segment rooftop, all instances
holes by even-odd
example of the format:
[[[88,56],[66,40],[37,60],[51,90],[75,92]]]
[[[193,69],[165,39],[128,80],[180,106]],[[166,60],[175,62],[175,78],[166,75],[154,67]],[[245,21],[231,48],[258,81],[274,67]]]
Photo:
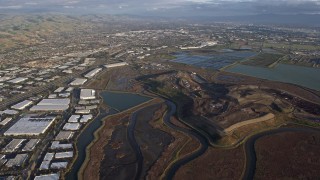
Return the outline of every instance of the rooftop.
[[[85,100],[91,99],[95,99],[96,98],[95,95],[95,90],[91,89],[81,89],[80,94],[80,99]]]
[[[35,135],[39,135],[43,133],[47,130],[57,117],[53,116],[39,117],[25,116],[20,119],[4,133],[5,136],[9,136],[12,135],[16,136],[21,135],[31,135],[29,136]]]

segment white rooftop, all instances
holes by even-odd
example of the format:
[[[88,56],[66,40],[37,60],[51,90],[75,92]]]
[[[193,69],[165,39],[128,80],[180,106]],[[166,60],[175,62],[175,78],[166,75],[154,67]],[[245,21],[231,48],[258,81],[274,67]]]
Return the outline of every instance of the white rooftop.
[[[70,101],[70,99],[68,98],[64,98],[60,99],[44,99],[37,104],[39,105],[69,105]]]
[[[7,110],[1,111],[0,110],[0,115],[4,114],[13,115],[20,113],[19,112],[15,110],[5,109]]]
[[[69,107],[69,105],[37,105],[33,106],[31,109],[30,107],[30,111],[63,111],[68,109]]]
[[[51,174],[43,175],[35,176],[34,180],[59,180],[59,174],[55,173],[56,174]]]
[[[36,105],[31,108],[30,107],[30,111],[60,111],[67,110],[69,108],[70,100],[69,98],[65,98],[61,99],[44,99],[41,101]]]
[[[68,122],[75,123],[77,123],[80,117],[80,115],[71,115],[68,120]]]
[[[66,87],[60,87],[58,88],[53,92],[58,93],[59,93],[63,91],[65,88]]]
[[[95,96],[95,90],[91,89],[81,89],[80,94],[80,99],[85,100],[93,99],[97,98]]]
[[[13,109],[21,110],[25,109],[25,108],[33,103],[33,102],[29,100],[25,100],[12,106],[10,107]]]
[[[30,139],[23,148],[22,151],[32,151],[40,141],[40,139]]]
[[[19,83],[27,80],[28,78],[19,77],[8,81],[6,82],[17,84],[15,83]]]
[[[50,167],[53,169],[65,169],[67,167],[68,163],[69,162],[56,162],[52,163]]]
[[[17,154],[15,158],[11,159],[10,158],[6,164],[7,167],[21,166],[28,157],[28,154]]]
[[[59,152],[55,154],[55,158],[57,159],[66,158],[72,158],[73,156],[73,151],[68,151],[70,152]]]
[[[79,130],[81,125],[80,123],[66,123],[63,128],[65,130],[71,130],[76,131],[74,130]]]
[[[82,115],[81,120],[80,118],[80,123],[85,123],[92,119],[93,117],[93,115],[91,114],[87,114],[89,115]]]
[[[121,63],[116,63],[104,65],[106,68],[118,67],[128,65],[128,63],[124,62],[119,62]]]
[[[0,125],[4,126],[5,125],[11,121],[13,119],[10,117],[6,118],[4,120],[0,121]]]
[[[72,144],[68,143],[70,144],[62,144],[58,141],[53,141],[50,148],[53,149],[71,149],[72,148]]]
[[[55,140],[68,140],[72,138],[74,134],[74,132],[70,131],[60,131],[59,133],[55,138]]]
[[[95,69],[94,69],[86,74],[83,76],[87,78],[92,78],[93,77],[97,74],[103,69],[101,68],[97,68]]]
[[[76,78],[75,80],[70,83],[70,85],[77,86],[82,85],[88,80],[84,78]]]
[[[54,121],[56,117],[54,116],[47,116],[45,117],[23,117],[20,119],[4,133],[5,136],[9,136],[12,135],[16,136],[21,135],[39,135],[46,132],[46,131]]]

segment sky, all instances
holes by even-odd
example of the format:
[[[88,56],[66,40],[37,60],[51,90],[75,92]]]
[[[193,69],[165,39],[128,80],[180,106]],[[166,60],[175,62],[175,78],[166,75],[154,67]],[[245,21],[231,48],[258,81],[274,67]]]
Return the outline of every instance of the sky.
[[[0,13],[13,11],[15,12],[24,11],[37,12],[35,11],[46,12],[83,13],[84,14],[96,13],[113,14],[128,14],[158,16],[179,16],[183,17],[190,16],[234,16],[245,15],[268,14],[282,14],[286,15],[299,14],[320,14],[320,0],[0,0]]]

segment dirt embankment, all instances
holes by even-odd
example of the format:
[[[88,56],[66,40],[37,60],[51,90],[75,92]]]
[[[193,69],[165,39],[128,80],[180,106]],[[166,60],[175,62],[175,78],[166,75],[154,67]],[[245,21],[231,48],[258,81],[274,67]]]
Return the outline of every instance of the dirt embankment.
[[[275,118],[275,115],[273,113],[269,113],[261,117],[245,121],[237,123],[223,130],[225,131],[223,132],[230,133],[236,129],[241,127],[244,126],[252,124],[266,121],[271,120]]]

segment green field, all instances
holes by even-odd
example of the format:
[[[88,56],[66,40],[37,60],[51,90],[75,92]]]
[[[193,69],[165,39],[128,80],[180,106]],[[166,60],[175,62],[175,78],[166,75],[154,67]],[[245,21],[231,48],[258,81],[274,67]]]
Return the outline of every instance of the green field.
[[[241,64],[253,66],[266,67],[270,67],[274,64],[278,62],[283,56],[282,54],[275,54],[265,53],[261,53],[256,56],[252,57],[245,61],[241,63]]]

